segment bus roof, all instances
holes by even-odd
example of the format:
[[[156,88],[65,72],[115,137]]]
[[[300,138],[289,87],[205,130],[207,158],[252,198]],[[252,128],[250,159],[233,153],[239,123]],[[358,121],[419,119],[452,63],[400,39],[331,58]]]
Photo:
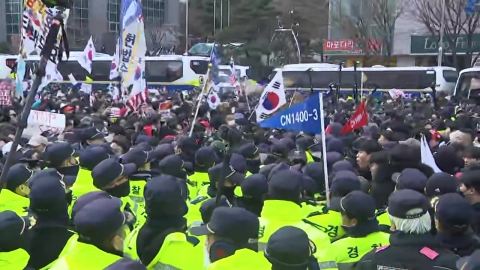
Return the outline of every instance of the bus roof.
[[[164,55],[160,56],[147,56],[146,59],[149,60],[159,60],[157,61],[166,60],[179,60],[185,58],[192,60],[200,60],[209,61],[209,58],[205,57],[192,56],[172,55]],[[94,56],[94,60],[101,61],[111,61],[113,60],[113,56],[107,55],[109,54],[96,53]],[[27,61],[28,60],[38,61],[40,59],[38,55],[33,55],[29,56],[28,57]],[[80,54],[75,54],[70,56],[69,60],[73,61],[78,59],[82,55]],[[64,55],[64,56],[66,60],[66,56]]]
[[[447,70],[456,71],[456,69],[451,67],[443,67],[445,66],[439,67],[438,66],[432,67],[420,67],[416,66],[412,67],[387,67],[380,66],[376,67],[358,67],[356,71],[424,71],[433,70],[437,71],[442,70]],[[317,67],[300,66],[291,68],[286,67],[290,65],[287,65],[282,68],[277,68],[273,70],[276,71],[280,70],[287,71],[307,71],[309,68],[313,71],[338,71],[338,67],[334,68],[322,67],[317,68]],[[354,71],[354,67],[347,67],[342,69],[342,71]]]
[[[480,71],[480,67],[472,67],[470,68],[469,68],[461,70],[459,74],[465,73],[468,72],[478,72]]]
[[[240,69],[238,70],[244,69],[246,70],[250,68],[249,66],[245,66],[235,65],[235,69]],[[230,69],[230,65],[219,65],[219,69]]]

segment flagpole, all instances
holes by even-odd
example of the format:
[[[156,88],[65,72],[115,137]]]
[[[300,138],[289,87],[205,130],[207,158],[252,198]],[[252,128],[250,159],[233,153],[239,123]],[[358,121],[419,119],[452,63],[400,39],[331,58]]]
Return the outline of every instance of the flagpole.
[[[185,21],[185,54],[188,54],[189,42],[189,0],[186,0],[185,9],[186,16]]]
[[[321,125],[320,130],[322,130],[321,142],[322,144],[322,157],[324,173],[325,188],[326,192],[327,206],[330,206],[329,189],[329,183],[328,170],[326,156],[327,156],[326,151],[326,143],[325,128],[324,130],[325,124],[325,118],[323,104],[323,94],[319,93],[320,124]]]

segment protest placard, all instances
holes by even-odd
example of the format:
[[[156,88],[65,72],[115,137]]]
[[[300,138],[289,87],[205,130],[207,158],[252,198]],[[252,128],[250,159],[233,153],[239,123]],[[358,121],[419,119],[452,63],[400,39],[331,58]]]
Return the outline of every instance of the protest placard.
[[[35,110],[31,110],[27,122],[27,128],[23,132],[23,137],[29,138],[35,135],[39,135],[46,131],[50,131],[51,133],[60,134],[64,131],[66,119],[64,114],[53,113],[49,112]]]

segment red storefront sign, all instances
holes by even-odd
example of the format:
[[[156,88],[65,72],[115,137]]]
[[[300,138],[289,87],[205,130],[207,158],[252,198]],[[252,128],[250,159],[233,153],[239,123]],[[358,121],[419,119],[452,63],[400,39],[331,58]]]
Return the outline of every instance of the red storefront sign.
[[[343,39],[339,40],[326,40],[323,45],[324,54],[329,55],[342,55],[340,54],[357,55],[364,54],[363,47],[366,46],[372,50],[381,50],[381,40],[377,39],[370,39],[366,40],[366,45],[364,42],[351,39]]]

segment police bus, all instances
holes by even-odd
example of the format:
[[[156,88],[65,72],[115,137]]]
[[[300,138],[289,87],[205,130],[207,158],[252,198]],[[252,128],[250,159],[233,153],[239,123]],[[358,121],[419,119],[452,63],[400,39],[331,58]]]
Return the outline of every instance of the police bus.
[[[178,90],[191,90],[195,87],[203,85],[208,68],[209,58],[194,56],[168,55],[163,56],[158,56],[146,57],[146,78],[149,89],[159,89],[171,91]],[[107,87],[112,81],[109,79],[110,69],[113,57],[109,55],[98,53],[94,56],[92,66],[92,72],[90,74],[78,64],[77,58],[82,57],[83,52],[72,52],[70,58],[66,61],[62,62],[58,65],[58,69],[65,80],[57,83],[70,84],[68,80],[68,75],[72,74],[78,82],[85,82],[88,75],[94,82],[94,87],[99,89]],[[27,60],[27,69],[33,68],[39,61],[39,56],[29,56]]]
[[[470,98],[480,99],[480,67],[473,67],[471,68],[464,69],[460,71],[459,75],[453,95],[457,97]]]
[[[341,77],[341,91],[346,94],[351,93],[355,83],[355,75],[356,77],[358,89],[366,94],[378,86],[378,93],[386,92],[394,88],[402,90],[407,96],[416,95],[420,95],[420,93],[430,93],[434,83],[437,91],[452,93],[458,76],[455,68],[447,67],[391,67],[375,66],[373,67],[358,67],[356,75],[353,67],[342,68]],[[324,64],[296,64],[288,65],[282,68],[285,85],[286,90],[310,90],[312,86],[314,90],[329,90],[331,83],[338,83],[340,74],[338,65],[326,64],[330,66],[325,67]],[[280,69],[275,69],[274,72],[278,71]]]

